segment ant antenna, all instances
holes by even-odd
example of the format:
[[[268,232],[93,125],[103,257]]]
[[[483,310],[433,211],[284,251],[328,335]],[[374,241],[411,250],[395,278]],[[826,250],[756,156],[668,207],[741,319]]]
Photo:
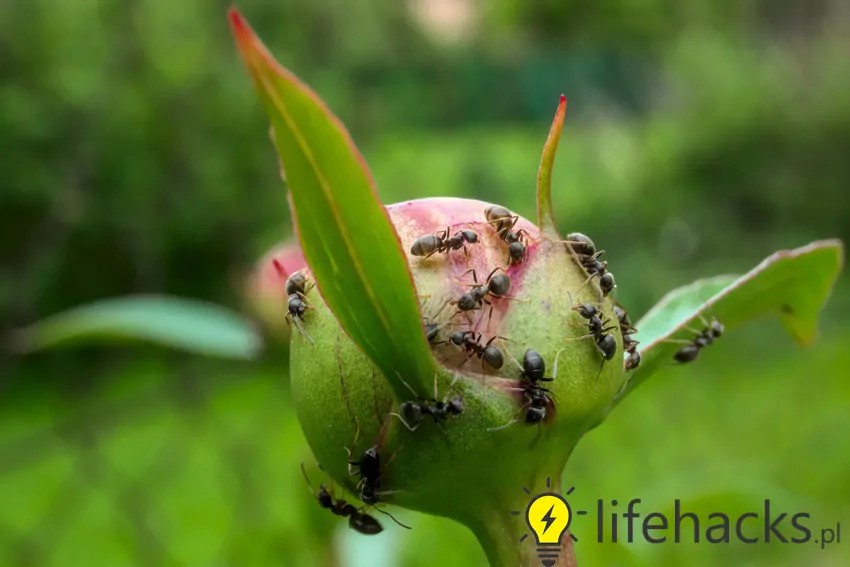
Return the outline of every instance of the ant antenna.
[[[379,512],[388,516],[397,524],[402,527],[409,530],[412,529],[411,527],[398,521],[392,514],[374,505],[374,509]]]
[[[300,463],[302,473],[307,483],[308,488],[311,494],[311,495],[315,497],[315,492],[313,491],[311,483],[306,472],[306,470],[303,462]]]

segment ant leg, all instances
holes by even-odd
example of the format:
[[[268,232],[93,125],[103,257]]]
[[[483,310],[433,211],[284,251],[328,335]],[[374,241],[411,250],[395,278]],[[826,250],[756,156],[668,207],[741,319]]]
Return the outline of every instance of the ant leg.
[[[355,461],[351,461],[351,450],[346,447],[344,448],[348,455],[348,469],[349,475],[355,475],[359,473],[356,471],[352,473],[351,465],[358,466],[359,462]],[[355,415],[354,420],[356,427],[353,446],[356,451],[357,442],[359,437],[360,430],[360,426],[359,421]]]
[[[391,456],[389,460],[383,465],[384,468],[388,467],[393,461],[396,457],[398,453],[402,450],[403,446],[400,446]]]
[[[375,510],[384,514],[390,517],[395,523],[404,528],[408,529],[412,529],[411,527],[404,524],[400,522],[389,513],[381,509],[376,506],[373,506]]]
[[[496,431],[504,429],[520,421],[518,418],[514,417],[505,425],[493,428],[488,428],[487,431]],[[521,414],[524,410],[530,406],[530,402],[526,402],[523,406],[521,406],[517,414]],[[517,390],[525,391],[524,387]]]
[[[692,340],[676,339],[663,339],[661,342],[676,344],[689,345],[693,345],[694,341]]]
[[[576,292],[577,295],[594,277],[602,277],[600,276],[602,275],[597,272],[590,275],[584,283],[580,285]]]
[[[516,418],[514,418],[506,424],[505,425],[493,428],[488,428],[487,431],[496,431],[504,429],[514,424],[519,422],[520,420]]]
[[[557,372],[559,356],[564,349],[560,349],[556,354],[556,355],[553,367],[553,375],[551,379],[545,381],[554,381],[557,376]]]
[[[532,300],[524,299],[520,299],[515,297],[504,295],[491,294],[490,295],[495,298],[498,299],[502,299],[506,300],[519,302],[524,303],[530,303],[531,301]]]
[[[598,385],[599,378],[604,367],[604,364],[606,359],[603,357],[601,362],[599,371],[596,378],[596,384]]]
[[[397,417],[406,428],[411,431],[415,431],[418,427],[419,425],[412,427],[408,424],[405,421],[403,417],[399,414],[392,412],[388,415]]]
[[[303,334],[305,338],[309,341],[312,346],[315,346],[315,344],[310,336],[297,320],[298,319],[292,318],[292,321],[295,326],[299,331],[299,332]]]
[[[497,271],[501,270],[506,273],[507,273],[506,269],[502,267],[498,266],[494,268],[485,280],[487,282],[489,282],[492,277]]]

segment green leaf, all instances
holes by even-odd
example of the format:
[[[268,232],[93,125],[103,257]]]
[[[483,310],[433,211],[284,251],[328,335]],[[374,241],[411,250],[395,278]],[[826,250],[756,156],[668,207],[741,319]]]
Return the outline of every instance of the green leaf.
[[[410,398],[409,383],[419,395],[428,396],[436,366],[424,333],[419,305],[406,257],[385,209],[378,200],[368,168],[343,125],[308,87],[277,63],[238,12],[232,8],[230,18],[237,45],[271,122],[274,142],[289,186],[294,219],[303,252],[322,296],[343,328],[389,380],[399,397]]]
[[[246,359],[256,357],[261,347],[261,340],[248,321],[234,312],[214,304],[166,296],[131,296],[98,301],[77,307],[47,318],[15,333],[12,338],[12,349],[22,353],[29,353],[77,342],[99,342],[132,339],[146,341],[201,354],[227,358]]]
[[[561,95],[558,107],[544,148],[538,173],[537,190],[538,225],[541,231],[557,238],[558,232],[551,205],[551,177],[553,165],[565,118],[566,106],[566,97]]]
[[[829,297],[834,283],[843,267],[843,244],[838,239],[815,242],[794,250],[776,252],[744,276],[723,276],[700,280],[670,292],[635,325],[639,331],[633,337],[641,343],[641,362],[613,404],[618,403],[658,369],[674,363],[673,355],[683,345],[666,341],[670,339],[690,340],[694,335],[684,327],[701,329],[705,326],[702,320],[714,317],[725,326],[727,332],[764,315],[778,314],[781,323],[796,341],[804,346],[810,344],[816,337],[818,316]]]

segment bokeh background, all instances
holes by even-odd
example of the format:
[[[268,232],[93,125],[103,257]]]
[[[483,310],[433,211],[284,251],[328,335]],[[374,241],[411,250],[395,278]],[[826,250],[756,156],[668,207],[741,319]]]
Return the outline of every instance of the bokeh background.
[[[850,105],[850,6],[841,0],[610,0],[600,1],[456,0],[240,0],[237,4],[280,61],[313,86],[348,126],[374,172],[384,203],[443,194],[494,201],[533,218],[536,169],[559,94],[568,95],[568,116],[554,171],[554,201],[561,230],[588,232],[603,249],[619,284],[619,297],[635,316],[643,313],[669,289],[712,274],[745,271],[773,251],[828,237],[850,238]],[[292,235],[289,212],[263,115],[228,33],[225,2],[204,0],[5,0],[0,9],[0,332],[89,300],[136,292],[159,292],[206,299],[239,309],[238,279],[267,248]],[[377,538],[359,537],[312,501],[298,466],[313,460],[290,409],[285,346],[254,363],[221,362],[150,347],[76,349],[22,358],[0,353],[0,566],[368,566],[485,565],[484,557],[468,530],[448,521],[399,511],[412,532],[391,525]],[[565,474],[575,508],[592,508],[597,498],[645,499],[641,511],[670,509],[675,498],[702,514],[761,508],[766,497],[788,512],[810,511],[815,528],[843,522],[846,542],[821,551],[818,545],[599,545],[591,523],[574,523],[580,566],[841,565],[850,560],[850,327],[850,289],[839,280],[815,347],[801,351],[769,320],[730,334],[691,367],[669,369],[655,377],[581,442]]]

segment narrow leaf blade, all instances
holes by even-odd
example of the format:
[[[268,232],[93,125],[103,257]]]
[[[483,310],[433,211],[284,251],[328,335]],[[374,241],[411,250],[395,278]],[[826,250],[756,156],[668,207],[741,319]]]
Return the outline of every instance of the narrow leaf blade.
[[[816,339],[818,316],[830,296],[833,285],[843,267],[843,244],[838,240],[824,240],[793,250],[776,252],[744,276],[722,276],[698,281],[670,292],[635,325],[639,331],[633,337],[641,343],[641,364],[634,372],[615,402],[619,402],[658,369],[673,363],[673,355],[683,345],[664,341],[668,339],[690,340],[694,336],[684,327],[704,328],[701,318],[708,319],[714,317],[724,325],[727,332],[755,319],[776,313],[784,327],[799,344],[808,345]]]
[[[544,148],[538,173],[537,190],[538,225],[542,231],[557,238],[558,234],[551,203],[551,180],[555,156],[560,139],[565,119],[566,105],[566,96],[561,94],[558,107]]]
[[[231,9],[230,18],[237,44],[271,122],[274,140],[290,190],[290,200],[301,246],[321,294],[347,333],[381,370],[399,395],[411,395],[404,382],[414,387],[421,396],[427,394],[436,365],[425,338],[418,301],[405,255],[385,208],[379,202],[368,168],[344,127],[313,91],[275,61],[239,13]]]
[[[158,344],[194,353],[226,358],[247,359],[255,357],[261,349],[261,340],[250,323],[238,314],[215,304],[167,296],[131,296],[102,300],[74,308],[42,320],[13,334],[12,348],[21,353],[30,353],[74,343],[137,340]]]

